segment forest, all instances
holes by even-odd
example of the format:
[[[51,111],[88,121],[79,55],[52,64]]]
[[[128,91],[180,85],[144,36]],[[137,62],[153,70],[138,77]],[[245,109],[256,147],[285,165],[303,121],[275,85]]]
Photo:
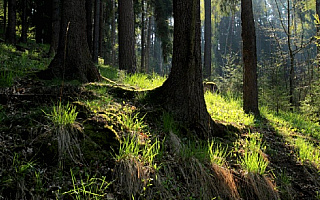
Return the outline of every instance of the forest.
[[[10,200],[67,199],[132,199],[185,199],[210,200],[214,199],[247,200],[314,200],[320,198],[320,0],[95,0],[0,0],[0,199]]]

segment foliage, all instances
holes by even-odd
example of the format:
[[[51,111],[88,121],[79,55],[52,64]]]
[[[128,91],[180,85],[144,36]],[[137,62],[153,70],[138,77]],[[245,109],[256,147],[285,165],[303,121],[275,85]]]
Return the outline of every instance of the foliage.
[[[241,65],[237,63],[238,55],[234,53],[231,53],[226,55],[221,58],[225,60],[224,66],[222,68],[222,75],[217,78],[216,79],[216,80],[219,90],[223,92],[224,94],[231,93],[236,96],[241,96],[242,94],[243,79],[242,74],[243,74],[243,70]]]
[[[225,96],[217,95],[219,94],[214,94],[210,92],[206,92],[205,94],[205,98],[209,114],[211,115],[213,119],[221,121],[230,123],[234,123],[238,125],[253,125],[254,123],[254,116],[246,114],[244,112],[242,108],[241,102],[239,98],[235,98],[230,94]]]
[[[24,76],[31,72],[43,69],[47,66],[49,59],[41,57],[40,53],[36,50],[26,50],[23,52],[17,51],[16,47],[9,45],[1,43],[0,46],[0,63],[1,67],[0,72],[0,87],[7,87],[13,85],[14,79],[19,77]]]

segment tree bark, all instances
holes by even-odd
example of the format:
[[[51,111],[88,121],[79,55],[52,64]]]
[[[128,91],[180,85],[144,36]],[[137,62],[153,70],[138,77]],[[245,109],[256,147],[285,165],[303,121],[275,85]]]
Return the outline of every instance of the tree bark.
[[[252,113],[256,116],[259,116],[258,101],[258,97],[257,74],[257,63],[256,42],[256,38],[254,21],[252,4],[252,0],[241,0],[241,14],[242,30],[243,52],[244,75],[243,76],[243,108],[246,113]]]
[[[48,54],[51,56],[53,56],[56,54],[58,47],[59,42],[60,24],[60,0],[52,0],[52,27],[51,42],[49,52]]]
[[[8,0],[4,0],[3,10],[4,16],[4,20],[3,29],[5,32],[7,25],[7,10]]]
[[[22,43],[27,43],[27,32],[28,28],[27,21],[27,0],[22,0],[22,14],[21,18],[22,22],[22,26],[21,35],[19,41]]]
[[[211,14],[211,0],[205,0],[205,34],[204,32],[205,38],[204,57],[204,69],[205,73],[204,74],[204,78],[210,78],[211,74],[211,52],[212,46],[211,39],[212,33]]]
[[[93,48],[93,62],[97,64],[98,62],[99,44],[99,37],[100,17],[100,0],[95,0],[95,4],[94,21],[94,31]]]
[[[145,72],[147,73],[149,72],[150,58],[150,51],[151,45],[152,29],[152,16],[149,16],[148,21],[147,36],[146,53],[145,58],[146,56],[145,61]]]
[[[170,75],[163,85],[150,94],[159,101],[167,110],[171,112],[176,120],[189,129],[195,132],[196,135],[201,138],[208,138],[220,134],[218,127],[212,119],[207,111],[204,96],[202,80],[201,50],[200,41],[200,1],[196,0],[191,0],[187,1],[183,0],[173,0],[174,24],[174,35],[173,50],[172,67]]]
[[[98,56],[102,56],[103,38],[104,40],[105,34],[104,22],[105,14],[104,16],[105,6],[105,2],[104,2],[100,0],[100,11],[99,28],[99,41]]]
[[[11,44],[15,44],[16,42],[16,0],[9,0],[8,3],[8,25],[6,33],[6,42]]]
[[[136,71],[136,67],[135,44],[135,34],[134,19],[133,0],[119,0],[118,5],[118,11],[119,15],[118,18],[118,24],[119,46],[119,69],[121,70],[125,70],[129,73],[135,73]]]
[[[146,72],[145,69],[145,52],[146,54],[145,47],[145,42],[146,44],[145,39],[146,39],[145,34],[145,4],[144,6],[145,2],[146,1],[142,0],[142,15],[141,24],[142,22],[141,31],[141,72]]]
[[[116,19],[115,15],[116,11],[115,4],[115,0],[111,0],[112,2],[112,14],[111,31],[111,41],[112,49],[111,58],[111,62],[112,66],[115,66],[116,64],[116,51],[115,47],[116,39]]]
[[[43,72],[39,73],[40,77],[45,78],[50,78],[55,77],[68,80],[78,80],[81,82],[88,82],[100,80],[100,75],[97,69],[91,59],[87,39],[86,31],[85,0],[62,0],[62,13],[60,33],[60,38],[59,42],[58,51],[56,55],[50,64],[48,70]]]
[[[85,4],[86,12],[86,18],[87,26],[86,24],[87,36],[87,41],[89,48],[90,53],[94,52],[93,51],[93,19],[92,15],[93,11],[93,0],[86,0],[86,6]]]

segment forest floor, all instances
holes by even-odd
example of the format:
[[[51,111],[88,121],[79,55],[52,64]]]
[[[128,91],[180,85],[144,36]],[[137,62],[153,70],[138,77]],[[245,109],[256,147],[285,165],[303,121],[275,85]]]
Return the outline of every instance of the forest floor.
[[[308,131],[306,127],[299,126],[295,118],[285,118],[286,115],[263,113],[263,118],[248,124],[240,122],[212,118],[226,126],[226,135],[222,138],[216,138],[212,141],[201,141],[174,122],[173,118],[160,107],[154,107],[144,101],[147,91],[132,85],[123,83],[124,75],[109,68],[101,68],[102,75],[112,80],[99,83],[80,84],[76,82],[66,82],[59,80],[46,81],[40,80],[31,72],[21,77],[16,77],[10,86],[0,86],[0,199],[267,199],[320,199],[319,144],[319,129],[316,125]],[[246,156],[255,152],[250,146],[252,140],[259,147],[257,157],[259,166],[267,163],[266,171],[251,171],[242,162]],[[53,120],[55,109],[61,118],[71,113],[73,108],[76,112],[75,119],[72,123],[62,125]],[[297,147],[299,139],[303,139],[305,146],[314,159],[301,157],[302,146]],[[2,80],[10,69],[0,70]],[[158,78],[153,75],[142,82],[153,81]],[[213,105],[207,103],[209,113]],[[218,99],[222,96],[214,94]]]

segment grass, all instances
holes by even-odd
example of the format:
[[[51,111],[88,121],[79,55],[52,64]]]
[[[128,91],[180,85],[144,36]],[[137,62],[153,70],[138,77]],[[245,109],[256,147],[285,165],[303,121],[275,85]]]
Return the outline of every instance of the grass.
[[[57,140],[57,143],[59,155],[59,160],[62,161],[67,158],[69,158],[76,163],[80,162],[82,159],[82,154],[80,148],[79,142],[77,138],[78,129],[75,126],[75,121],[77,116],[76,107],[69,104],[69,101],[66,105],[62,105],[61,101],[56,105],[58,106],[53,106],[53,110],[48,114],[43,111],[53,124],[51,128],[52,128],[53,138]],[[61,167],[63,167],[63,162],[60,161]]]
[[[152,144],[150,140],[143,145],[140,144],[137,137],[133,137],[129,136],[125,138],[124,138],[120,145],[119,152],[113,157],[118,161],[133,158],[134,158],[140,161],[146,165],[152,166],[155,169],[157,169],[157,165],[155,162],[155,157],[158,155],[162,154],[161,152],[163,149],[163,142],[161,142],[157,139]]]
[[[242,155],[239,159],[238,161],[242,168],[246,170],[250,173],[250,172],[263,175],[266,171],[267,165],[268,167],[269,161],[265,158],[264,158],[262,154],[262,150],[265,150],[265,146],[262,145],[262,141],[261,137],[259,133],[253,133],[248,136],[245,140],[243,146],[243,151]]]
[[[77,117],[76,107],[69,104],[69,102],[68,101],[67,105],[62,105],[61,101],[59,101],[57,105],[58,106],[53,106],[53,111],[52,109],[51,113],[46,113],[44,112],[47,117],[52,121],[55,126],[65,126],[74,124]]]
[[[103,199],[107,198],[109,188],[112,183],[107,181],[105,175],[100,178],[90,177],[87,173],[85,179],[80,178],[80,180],[77,180],[76,176],[72,170],[70,170],[73,188],[70,190],[59,195],[64,196],[66,196],[70,198],[78,200],[85,199],[89,199],[94,200]]]
[[[0,46],[0,62],[1,66],[0,77],[0,87],[8,87],[12,86],[15,78],[23,76],[31,72],[44,69],[48,66],[50,59],[46,58],[42,58],[40,54],[34,50],[21,52],[17,51],[14,46],[1,43]]]
[[[318,147],[317,147],[311,143],[306,141],[302,138],[297,138],[294,143],[297,150],[298,150],[298,154],[301,161],[304,162],[310,162],[320,170],[320,148]]]
[[[227,150],[228,152],[228,147],[224,147],[219,143],[217,143],[213,141],[209,142],[208,143],[208,152],[210,159],[211,164],[215,164],[219,166],[224,167],[226,164],[226,158],[228,155]]]
[[[129,85],[138,87],[140,89],[153,89],[162,85],[166,79],[166,77],[162,77],[154,73],[151,75],[144,74],[138,73],[136,73],[131,75],[127,74],[124,79],[124,83]]]
[[[205,92],[205,99],[207,106],[209,114],[211,115],[213,119],[229,123],[234,123],[241,126],[246,125],[246,126],[253,125],[254,125],[254,116],[252,115],[245,114],[242,108],[242,104],[240,99],[230,96],[232,95],[226,96],[222,96],[218,94],[209,92]]]

